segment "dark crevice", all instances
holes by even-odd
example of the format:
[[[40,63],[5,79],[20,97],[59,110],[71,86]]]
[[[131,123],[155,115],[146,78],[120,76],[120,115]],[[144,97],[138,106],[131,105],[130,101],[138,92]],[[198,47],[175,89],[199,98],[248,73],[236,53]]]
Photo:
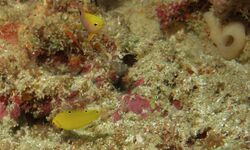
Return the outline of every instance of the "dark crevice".
[[[130,67],[134,65],[137,61],[136,56],[135,54],[129,54],[125,55],[122,59],[123,63],[128,65]]]

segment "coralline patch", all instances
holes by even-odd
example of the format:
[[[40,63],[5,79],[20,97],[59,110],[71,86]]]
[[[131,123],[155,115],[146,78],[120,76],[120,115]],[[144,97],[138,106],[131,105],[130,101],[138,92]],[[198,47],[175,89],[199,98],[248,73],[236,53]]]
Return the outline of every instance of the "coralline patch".
[[[11,22],[0,26],[0,39],[2,39],[11,44],[18,44],[18,29],[20,26],[20,24],[16,23],[11,23]]]
[[[0,102],[0,119],[1,121],[6,114],[6,104],[5,106],[4,102]]]
[[[125,112],[131,111],[131,112],[142,115],[143,116],[145,116],[147,113],[148,112],[152,111],[151,104],[150,106],[150,101],[146,98],[140,95],[136,94],[127,94],[122,97],[122,102],[121,109]]]
[[[151,107],[151,103],[149,99],[145,97],[138,94],[124,94],[121,99],[121,103],[119,109],[115,111],[113,115],[112,116],[114,122],[119,121],[121,118],[122,120],[121,113],[126,112],[124,113],[132,112],[136,114],[140,115],[144,118],[146,118],[148,115],[148,113],[153,112],[153,108]]]
[[[165,4],[163,3],[158,5],[156,9],[157,17],[159,18],[162,30],[166,30],[171,25],[176,22],[181,21],[186,21],[188,18],[190,14],[189,10],[188,9],[189,4],[188,0],[181,0],[177,2],[168,3],[170,4]]]

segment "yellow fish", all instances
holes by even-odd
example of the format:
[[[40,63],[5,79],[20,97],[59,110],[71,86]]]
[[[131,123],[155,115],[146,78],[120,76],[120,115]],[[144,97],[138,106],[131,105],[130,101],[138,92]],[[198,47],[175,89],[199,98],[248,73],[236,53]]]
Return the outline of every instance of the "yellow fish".
[[[80,4],[79,6],[80,20],[83,26],[88,30],[89,34],[87,41],[90,41],[94,36],[97,32],[103,28],[104,24],[105,24],[103,19],[101,17],[88,13],[84,12],[82,8],[83,8]]]
[[[100,111],[96,110],[69,110],[71,111],[66,111],[58,113],[53,119],[52,122],[56,127],[61,128],[65,130],[70,130],[82,128],[87,126],[100,117]]]

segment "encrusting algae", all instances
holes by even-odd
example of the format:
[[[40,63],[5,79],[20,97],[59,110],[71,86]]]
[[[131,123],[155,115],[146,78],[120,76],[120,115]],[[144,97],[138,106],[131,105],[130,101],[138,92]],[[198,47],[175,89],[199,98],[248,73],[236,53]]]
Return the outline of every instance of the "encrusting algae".
[[[48,0],[38,1],[24,0],[20,1],[10,0],[0,1],[0,149],[46,149],[50,150],[59,149],[84,149],[88,150],[109,149],[153,150],[174,149],[182,150],[201,149],[250,149],[250,111],[249,106],[250,94],[250,66],[249,9],[247,1],[226,0],[137,0],[82,0],[83,7],[76,0],[64,0],[58,1]],[[237,52],[237,56],[229,59],[222,57],[216,46],[210,38],[212,33],[204,17],[204,13],[214,9],[214,14],[224,28],[232,22],[238,22],[245,28],[244,39],[245,45]],[[230,32],[234,38],[243,35]]]

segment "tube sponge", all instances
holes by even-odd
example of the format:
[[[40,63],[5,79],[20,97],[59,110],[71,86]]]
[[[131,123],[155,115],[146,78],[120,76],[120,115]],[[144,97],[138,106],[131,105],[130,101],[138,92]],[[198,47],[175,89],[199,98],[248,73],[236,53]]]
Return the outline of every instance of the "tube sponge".
[[[210,28],[210,36],[212,40],[216,45],[217,46],[220,53],[224,58],[228,60],[238,57],[244,47],[246,42],[246,38],[245,29],[243,25],[243,24],[236,22],[229,23],[229,24],[223,27],[222,26],[218,18],[216,18],[212,12],[207,12],[204,14],[204,18],[207,23],[209,28]]]

